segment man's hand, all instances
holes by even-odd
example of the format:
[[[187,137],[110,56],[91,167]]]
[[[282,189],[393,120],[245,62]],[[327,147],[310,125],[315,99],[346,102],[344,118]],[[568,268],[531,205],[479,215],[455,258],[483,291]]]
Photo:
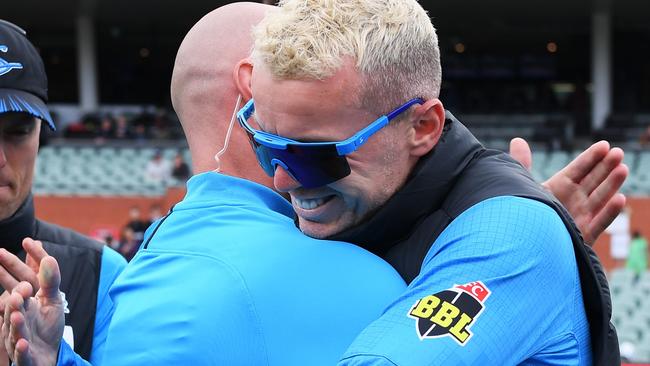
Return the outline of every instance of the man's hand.
[[[24,263],[17,257],[3,248],[0,248],[0,286],[4,289],[9,289],[0,294],[0,309],[4,310],[10,295],[10,290],[16,287],[22,281],[28,282],[36,292],[39,288],[37,276],[40,262],[47,254],[43,248],[41,242],[32,240],[30,237],[23,240],[23,247],[27,253],[26,263]],[[8,366],[8,362],[9,358],[4,347],[0,347],[0,366]]]
[[[35,291],[38,291],[38,280],[37,276],[40,262],[47,254],[43,248],[41,241],[36,241],[30,238],[23,239],[23,247],[27,253],[26,263],[23,263],[17,256],[0,247],[0,286],[5,289],[10,290],[16,287],[20,281],[24,281],[30,283]],[[0,297],[0,304],[2,309],[4,309],[4,301],[8,298],[9,294],[6,290]]]
[[[33,291],[31,285],[27,282],[20,282],[12,292],[5,307],[2,329],[2,336],[6,350],[16,365],[33,366],[51,366],[56,365],[59,347],[63,333],[64,325],[64,307],[59,290],[61,278],[58,264],[54,258],[47,256],[40,261],[38,277],[38,283],[40,287],[35,297],[29,297]]]
[[[38,278],[37,276],[41,260],[49,254],[44,250],[40,241],[36,241],[30,238],[23,239],[23,247],[27,254],[26,263],[23,263],[17,256],[0,247],[0,286],[4,289],[10,290],[16,287],[18,283],[24,281],[29,283],[36,292],[39,289]],[[10,296],[8,291],[4,291],[0,299],[0,308],[4,309],[5,300]]]
[[[550,191],[568,210],[581,232],[586,243],[593,245],[596,239],[618,215],[625,205],[625,196],[618,191],[627,177],[629,169],[622,163],[624,154],[620,148],[613,148],[605,141],[600,141],[591,146],[577,157],[564,168],[555,174],[542,185]],[[514,138],[510,144],[510,154],[527,169],[532,169],[532,154],[526,141],[520,138]]]

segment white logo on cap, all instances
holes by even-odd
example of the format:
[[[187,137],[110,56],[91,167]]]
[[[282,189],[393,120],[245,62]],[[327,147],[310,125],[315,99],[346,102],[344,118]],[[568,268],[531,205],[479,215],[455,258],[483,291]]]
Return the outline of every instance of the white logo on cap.
[[[9,62],[2,58],[0,58],[0,76],[6,74],[14,69],[22,69],[23,67],[24,66],[20,63],[14,62]],[[8,47],[4,45],[0,45],[0,52],[6,53],[8,51]]]

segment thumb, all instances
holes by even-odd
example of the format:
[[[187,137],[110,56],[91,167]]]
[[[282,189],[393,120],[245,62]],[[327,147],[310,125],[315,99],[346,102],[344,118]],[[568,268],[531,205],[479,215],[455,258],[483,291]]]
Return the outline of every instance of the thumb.
[[[532,166],[532,154],[529,146],[526,140],[517,137],[512,139],[510,143],[510,155],[523,166],[528,170],[531,170]]]
[[[40,285],[39,296],[40,298],[55,302],[60,301],[59,289],[61,278],[59,267],[57,262],[52,256],[46,256],[41,260],[39,274],[38,272],[39,287]]]

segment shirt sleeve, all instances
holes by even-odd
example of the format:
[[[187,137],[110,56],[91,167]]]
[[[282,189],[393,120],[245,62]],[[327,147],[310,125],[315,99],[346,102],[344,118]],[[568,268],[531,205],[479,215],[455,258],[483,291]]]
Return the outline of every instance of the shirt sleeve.
[[[102,261],[98,289],[93,340],[93,345],[90,362],[95,366],[100,366],[109,325],[110,324],[114,309],[113,303],[109,295],[109,289],[126,266],[126,261],[122,256],[112,249],[105,246],[102,255]]]
[[[85,360],[73,351],[71,347],[62,339],[58,357],[57,366],[82,366],[87,365],[100,366],[101,362],[108,329],[114,309],[112,300],[108,295],[111,286],[126,266],[126,262],[124,258],[112,249],[105,246],[102,252],[101,266],[97,296],[97,300],[93,340],[93,346],[91,354],[91,363]]]
[[[74,352],[70,346],[63,340],[62,340],[60,345],[58,357],[57,362],[57,366],[92,366],[90,363]]]
[[[589,339],[572,244],[568,231],[554,210],[541,202],[515,197],[498,197],[481,202],[464,212],[447,227],[430,248],[420,273],[408,287],[405,293],[357,337],[340,361],[339,366],[367,365],[492,364],[519,364],[548,352],[554,359],[550,364],[581,364],[581,347],[577,339]]]

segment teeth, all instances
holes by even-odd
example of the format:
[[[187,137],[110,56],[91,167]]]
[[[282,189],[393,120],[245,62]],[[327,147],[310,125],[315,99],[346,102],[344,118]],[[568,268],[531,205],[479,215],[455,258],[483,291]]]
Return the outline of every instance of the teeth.
[[[294,196],[294,201],[296,205],[302,209],[306,209],[309,210],[314,209],[325,203],[325,199],[324,198],[312,199],[303,199],[295,198]]]

